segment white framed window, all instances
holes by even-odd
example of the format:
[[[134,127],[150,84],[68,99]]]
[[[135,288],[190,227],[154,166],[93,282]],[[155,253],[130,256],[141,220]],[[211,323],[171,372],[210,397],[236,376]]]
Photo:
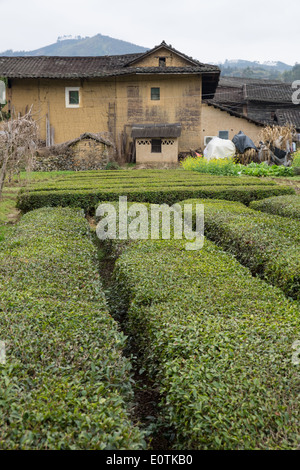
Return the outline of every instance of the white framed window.
[[[65,97],[66,107],[69,108],[79,108],[80,106],[80,87],[66,87],[65,90]]]

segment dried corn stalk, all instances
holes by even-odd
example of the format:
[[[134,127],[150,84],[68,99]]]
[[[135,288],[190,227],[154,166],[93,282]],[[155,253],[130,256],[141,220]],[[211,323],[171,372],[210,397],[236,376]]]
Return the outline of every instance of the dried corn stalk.
[[[286,150],[287,146],[287,143],[291,143],[293,139],[293,135],[297,132],[296,131],[295,127],[290,125],[282,126],[276,126],[268,126],[263,128],[259,135],[259,139],[265,143],[268,148],[275,147],[279,148],[282,150]]]
[[[247,165],[252,162],[258,162],[256,149],[252,148],[247,148],[243,154],[238,153],[235,157],[234,159],[236,163],[241,163],[239,164]]]

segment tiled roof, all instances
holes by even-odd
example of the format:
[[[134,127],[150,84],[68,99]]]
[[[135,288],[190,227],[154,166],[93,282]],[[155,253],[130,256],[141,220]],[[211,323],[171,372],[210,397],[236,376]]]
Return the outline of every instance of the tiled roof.
[[[277,120],[279,125],[283,126],[287,124],[295,125],[296,129],[300,131],[300,109],[278,109],[277,111],[276,109],[276,114]]]
[[[221,76],[223,77],[220,77],[219,86],[223,87],[242,88],[243,88],[243,86],[247,84],[260,85],[281,84],[283,83],[279,80],[259,79],[254,78],[236,77],[229,77],[225,76],[225,77]]]
[[[265,96],[268,90],[270,100],[277,102],[277,97],[281,89],[286,90],[290,85],[277,80],[255,79],[239,77],[220,77],[219,83],[215,95],[214,100],[219,103],[229,104],[230,103],[238,103],[242,104],[246,102],[246,100],[263,101],[268,97]]]
[[[244,100],[243,97],[243,90],[239,88],[221,87],[219,81],[219,85],[217,88],[215,93],[214,100],[218,103],[241,103],[241,105]]]
[[[292,96],[294,92],[292,88],[292,84],[288,83],[284,83],[276,84],[269,83],[264,85],[260,84],[246,84],[244,98],[248,101],[268,102],[275,103],[283,103],[292,104]]]
[[[188,66],[184,67],[137,67],[129,64],[133,61],[144,56],[144,53],[117,55],[109,56],[83,57],[28,56],[22,57],[0,57],[0,76],[11,78],[68,78],[72,79],[77,78],[94,78],[133,74],[147,74],[151,73],[160,74],[178,74],[187,73],[192,74],[213,73],[219,75],[220,71],[219,68],[213,65],[205,64],[195,61]]]

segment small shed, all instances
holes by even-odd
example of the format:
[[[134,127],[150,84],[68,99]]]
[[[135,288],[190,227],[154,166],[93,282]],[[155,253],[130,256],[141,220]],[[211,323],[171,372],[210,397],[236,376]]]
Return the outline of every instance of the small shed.
[[[77,138],[69,141],[61,145],[63,145],[72,149],[76,157],[80,160],[89,159],[94,157],[100,159],[106,159],[108,160],[112,153],[114,146],[109,140],[104,138],[101,134],[90,133],[86,133],[82,134]]]
[[[136,163],[178,163],[178,139],[181,134],[181,123],[176,123],[174,124],[137,124],[132,126],[132,137],[135,141]]]
[[[115,147],[111,141],[100,134],[88,133],[84,133],[79,137],[69,141],[49,147],[42,148],[37,151],[35,157],[35,171],[53,171],[68,170],[72,171],[81,170],[96,170],[105,168],[108,162],[114,160],[115,152]]]

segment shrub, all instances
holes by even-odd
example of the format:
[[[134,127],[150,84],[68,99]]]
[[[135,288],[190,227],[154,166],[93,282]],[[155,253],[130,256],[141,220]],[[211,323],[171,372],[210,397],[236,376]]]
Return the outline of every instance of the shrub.
[[[105,298],[93,260],[95,250],[90,238],[88,226],[81,213],[76,209],[44,208],[24,216],[9,241],[5,241],[0,252],[0,277],[1,309],[0,322],[1,340],[5,341],[7,356],[6,364],[0,365],[0,449],[143,449],[144,445],[142,433],[131,423],[129,412],[132,393],[129,361],[122,354],[125,338],[108,312]]]
[[[271,283],[281,288],[286,295],[300,300],[300,241],[299,222],[274,215],[259,213],[238,203],[229,203],[225,201],[199,200],[185,200],[182,204],[195,202],[204,203],[205,219],[205,232],[206,236],[217,243],[230,253],[234,254],[241,263],[248,267],[254,275],[258,274]]]
[[[116,188],[112,185],[110,189],[70,190],[66,190],[32,191],[20,193],[17,199],[17,207],[24,212],[47,206],[67,206],[80,207],[87,211],[94,207],[99,201],[110,201],[118,200],[119,196],[127,196],[129,201],[173,204],[176,202],[189,198],[213,198],[240,201],[248,205],[252,200],[261,199],[271,196],[296,193],[293,188],[276,185],[234,186],[186,186],[166,187],[162,184],[156,188],[147,187],[121,188]]]
[[[293,155],[293,159],[292,166],[295,168],[299,168],[300,166],[300,150],[297,151],[299,152],[297,152]]]
[[[296,366],[291,363],[292,345],[299,336],[299,309],[296,304],[287,300],[279,289],[271,287],[259,278],[255,278],[231,256],[223,252],[207,240],[202,251],[185,251],[183,241],[145,241],[133,243],[117,260],[114,276],[119,299],[123,309],[127,306],[127,328],[135,344],[140,348],[141,364],[155,380],[162,396],[160,405],[163,426],[170,426],[175,434],[174,449],[296,449],[298,445],[299,416],[298,377]]]
[[[108,162],[106,166],[105,165],[105,170],[119,170],[121,168],[118,164],[117,162]]]
[[[256,210],[272,214],[276,214],[282,216],[296,219],[300,219],[300,195],[288,195],[286,196],[278,196],[265,199],[258,201],[254,201],[250,203],[250,208]]]

